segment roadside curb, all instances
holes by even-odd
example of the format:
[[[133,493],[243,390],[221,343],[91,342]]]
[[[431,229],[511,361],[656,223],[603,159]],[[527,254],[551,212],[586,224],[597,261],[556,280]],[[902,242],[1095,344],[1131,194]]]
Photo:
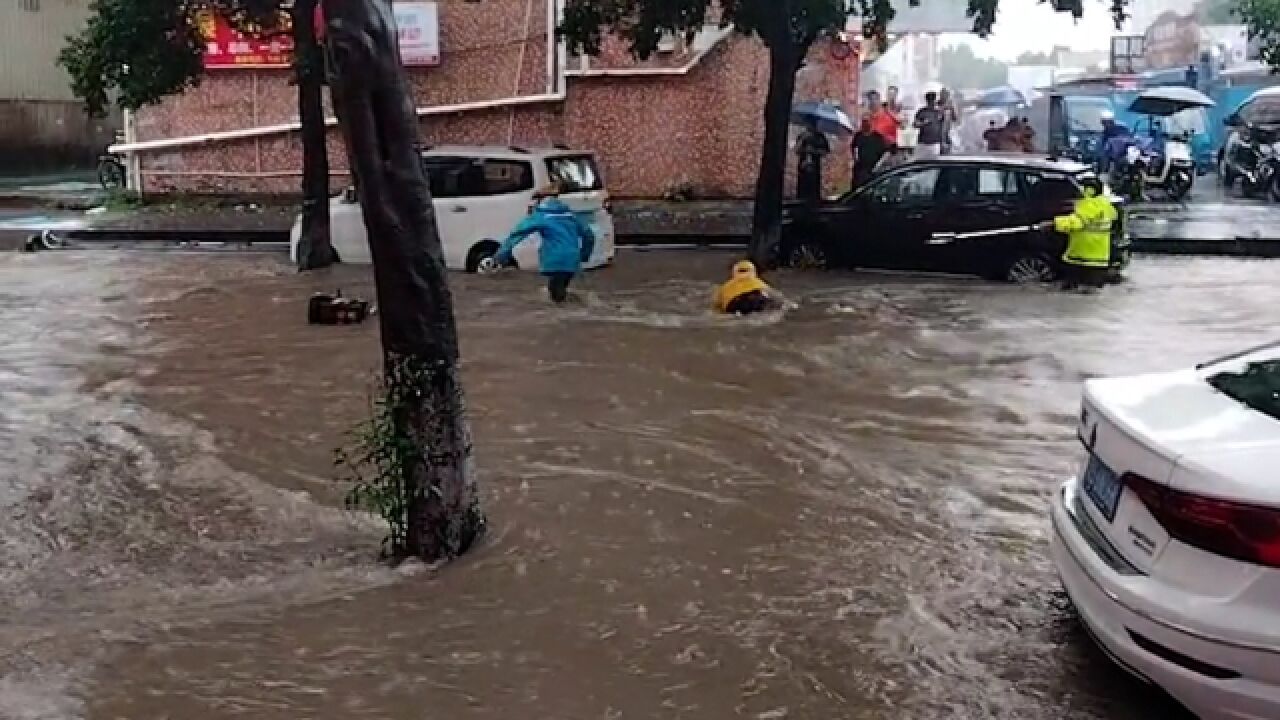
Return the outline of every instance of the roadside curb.
[[[100,196],[76,195],[65,195],[29,192],[0,191],[0,207],[9,208],[38,208],[83,211],[101,206],[106,199],[105,194]]]

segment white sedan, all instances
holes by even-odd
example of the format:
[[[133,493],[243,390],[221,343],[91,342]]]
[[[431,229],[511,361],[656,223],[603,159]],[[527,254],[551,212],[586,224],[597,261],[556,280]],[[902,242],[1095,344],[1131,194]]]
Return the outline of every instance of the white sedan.
[[[1089,632],[1118,664],[1141,679],[1158,685],[1202,718],[1280,718],[1280,342],[1190,369],[1163,374],[1086,381],[1078,433],[1086,451],[1080,476],[1066,483],[1053,497],[1051,551],[1065,587]]]

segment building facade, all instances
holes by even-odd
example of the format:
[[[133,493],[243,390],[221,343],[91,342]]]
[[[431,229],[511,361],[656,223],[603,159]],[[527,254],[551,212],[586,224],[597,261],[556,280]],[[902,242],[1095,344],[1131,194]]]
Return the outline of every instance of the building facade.
[[[607,42],[598,58],[568,57],[554,35],[559,9],[557,0],[443,0],[402,5],[434,5],[437,62],[408,68],[425,144],[565,145],[597,152],[611,192],[620,197],[658,197],[678,185],[690,185],[698,197],[747,197],[753,193],[763,132],[762,111],[768,84],[768,57],[759,42],[710,25],[689,42],[672,37],[649,61],[635,61],[620,42]],[[128,125],[125,146],[145,193],[171,192],[296,194],[301,162],[296,122],[296,95],[287,67],[210,67],[199,87],[138,112]],[[831,99],[847,103],[855,97],[856,60],[824,43],[816,47],[798,79],[797,99]],[[838,144],[827,173],[831,190],[848,186],[848,143]],[[329,136],[335,184],[345,181],[346,158],[335,126]]]
[[[72,94],[68,74],[55,62],[68,36],[81,31],[89,15],[89,0],[6,0],[0,7],[0,175],[14,175],[91,167],[97,155],[110,143],[119,124],[119,118],[92,119],[85,114],[83,106]]]

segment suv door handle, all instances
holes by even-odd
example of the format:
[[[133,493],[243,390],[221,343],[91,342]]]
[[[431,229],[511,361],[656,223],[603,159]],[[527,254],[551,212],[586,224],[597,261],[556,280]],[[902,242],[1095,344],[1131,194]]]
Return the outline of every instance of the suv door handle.
[[[469,211],[465,206],[457,205],[451,208],[451,211],[455,213],[463,213]]]

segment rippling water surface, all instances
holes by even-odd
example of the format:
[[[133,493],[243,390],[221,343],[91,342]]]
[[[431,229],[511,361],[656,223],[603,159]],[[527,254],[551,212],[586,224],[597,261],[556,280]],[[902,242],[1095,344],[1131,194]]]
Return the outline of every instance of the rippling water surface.
[[[343,512],[330,461],[346,430],[367,413],[377,353],[376,327],[306,327],[304,298],[317,289],[371,295],[367,273],[354,267],[302,278],[270,257],[63,253],[0,257],[0,608],[0,717],[20,719],[263,718],[1140,718],[1166,715],[1160,699],[1122,676],[1079,631],[1046,553],[1046,499],[1079,461],[1071,429],[1083,377],[1184,366],[1275,334],[1275,265],[1241,261],[1139,259],[1127,284],[1090,296],[951,280],[786,272],[773,278],[794,304],[785,314],[739,322],[708,315],[709,292],[732,258],[717,253],[623,253],[617,266],[581,282],[577,304],[550,308],[530,275],[455,279],[478,461],[494,532],[483,548],[439,574],[376,564],[377,523]]]

